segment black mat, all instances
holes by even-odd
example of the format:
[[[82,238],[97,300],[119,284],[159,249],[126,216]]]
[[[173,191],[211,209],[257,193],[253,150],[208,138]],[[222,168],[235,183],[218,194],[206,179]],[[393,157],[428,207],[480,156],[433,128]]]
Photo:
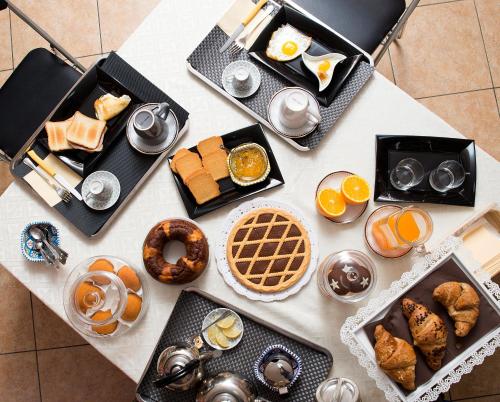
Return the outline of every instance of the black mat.
[[[234,309],[241,316],[244,326],[244,335],[238,346],[231,350],[224,352],[221,358],[209,361],[206,365],[208,376],[224,371],[234,371],[242,374],[257,385],[259,396],[275,401],[313,402],[316,389],[322,381],[326,379],[333,363],[331,355],[315,349],[254,321],[238,310]],[[157,389],[151,383],[156,377],[156,366],[159,355],[166,347],[186,339],[200,331],[204,317],[213,309],[225,306],[210,300],[194,291],[184,290],[178,300],[157,345],[150,363],[137,389],[137,393],[146,402],[184,402],[195,401],[196,391],[174,392],[164,389]],[[289,396],[283,398],[256,381],[253,374],[253,365],[266,347],[273,344],[282,344],[301,357],[303,365],[301,375],[291,389]]]

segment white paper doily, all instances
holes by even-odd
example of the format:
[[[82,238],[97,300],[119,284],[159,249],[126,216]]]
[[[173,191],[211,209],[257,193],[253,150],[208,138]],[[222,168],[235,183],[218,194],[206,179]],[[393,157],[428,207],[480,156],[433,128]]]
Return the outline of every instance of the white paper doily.
[[[216,243],[215,252],[215,256],[218,270],[225,282],[239,294],[244,296],[252,300],[257,300],[267,302],[282,300],[298,292],[302,287],[308,283],[316,269],[319,255],[319,249],[316,237],[311,227],[301,212],[288,204],[274,200],[270,200],[263,198],[257,198],[246,202],[231,211],[224,222],[221,231],[221,235]],[[289,288],[283,291],[274,293],[263,293],[254,291],[243,286],[233,275],[227,261],[227,239],[234,225],[245,215],[257,208],[276,208],[281,209],[291,214],[299,220],[304,227],[308,234],[311,246],[311,253],[309,265],[304,274],[299,281]]]
[[[483,363],[485,357],[493,355],[496,348],[500,347],[500,328],[496,329],[466,350],[453,362],[453,367],[449,372],[443,373],[437,372],[431,381],[422,385],[406,397],[401,398],[398,389],[394,383],[378,366],[374,358],[360,342],[355,333],[365,321],[379,312],[384,310],[391,301],[400,296],[408,289],[421,280],[428,270],[439,264],[460,246],[460,240],[454,237],[450,237],[441,244],[437,249],[413,266],[412,270],[403,274],[400,280],[394,281],[389,288],[380,292],[379,296],[370,300],[367,306],[359,309],[356,315],[347,318],[341,329],[340,333],[342,342],[347,345],[351,353],[356,356],[360,365],[366,369],[369,376],[374,379],[379,389],[383,391],[388,401],[393,402],[407,401],[416,402],[428,402],[436,400],[443,393],[449,391],[451,385],[460,381],[462,375],[470,373],[475,366]],[[498,286],[492,286],[491,280],[481,284],[486,291],[491,295],[490,299],[500,308],[500,302],[498,296]]]

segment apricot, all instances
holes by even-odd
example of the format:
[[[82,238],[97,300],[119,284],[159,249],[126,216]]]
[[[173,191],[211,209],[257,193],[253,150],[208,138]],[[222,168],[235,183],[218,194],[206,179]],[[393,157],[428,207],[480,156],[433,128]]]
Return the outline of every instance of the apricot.
[[[127,266],[123,266],[118,272],[117,274],[118,276],[123,282],[126,287],[136,292],[141,288],[141,282],[136,272],[131,268]]]
[[[127,321],[135,321],[140,313],[142,306],[142,299],[137,295],[132,293],[127,295],[127,304],[124,312],[121,318]]]
[[[108,335],[113,333],[117,329],[118,323],[117,321],[104,325],[92,325],[91,327],[93,331],[99,334],[104,335]],[[93,321],[103,321],[109,319],[112,315],[111,310],[99,310],[91,317]]]
[[[105,271],[109,272],[114,273],[114,266],[109,260],[105,259],[96,259],[88,268],[88,272],[97,271]],[[97,275],[92,277],[95,283],[101,285],[109,284],[110,282],[109,278],[102,276]]]
[[[84,313],[91,307],[92,307],[98,303],[99,299],[105,299],[105,294],[102,289],[87,282],[83,282],[76,288],[75,293],[75,300],[80,310]]]

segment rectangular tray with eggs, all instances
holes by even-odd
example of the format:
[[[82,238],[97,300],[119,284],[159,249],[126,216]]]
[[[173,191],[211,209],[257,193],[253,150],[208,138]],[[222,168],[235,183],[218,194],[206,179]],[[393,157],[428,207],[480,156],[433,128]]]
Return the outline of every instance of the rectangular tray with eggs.
[[[341,330],[341,340],[358,359],[360,365],[366,368],[369,376],[374,379],[389,401],[431,401],[437,399],[441,393],[447,392],[452,383],[459,381],[462,374],[470,372],[474,366],[482,363],[484,357],[493,354],[496,348],[500,346],[500,295],[492,289],[492,283],[476,276],[470,260],[462,257],[460,251],[462,246],[456,238],[448,238],[432,255],[416,264],[410,272],[405,273],[401,279],[393,283],[389,289],[382,291],[378,297],[371,299],[368,305],[346,320]],[[401,310],[400,303],[405,296],[426,306],[443,320],[448,330],[447,347],[442,367],[434,372],[426,364],[421,352],[415,347],[417,357],[415,391],[407,391],[395,382],[380,369],[376,361],[374,347],[375,342],[373,334],[376,325],[381,324],[393,335],[413,344],[407,321]],[[476,324],[467,336],[460,338],[454,334],[454,323],[444,307],[432,299],[432,292],[435,287],[447,281],[467,282],[475,289],[480,298],[479,317]]]
[[[333,101],[338,92],[349,76],[361,61],[369,62],[369,59],[354,46],[335,33],[314,21],[285,3],[258,37],[248,51],[251,56],[298,86],[306,89],[313,93],[321,105],[328,107]],[[300,37],[306,35],[312,38],[311,44],[305,52],[313,56],[319,56],[332,53],[338,53],[347,57],[334,68],[332,75],[332,81],[324,91],[319,92],[318,79],[307,67],[299,56],[289,61],[278,61],[271,58],[265,53],[273,33],[286,23],[300,31],[289,37],[283,32],[284,38],[277,38],[278,41],[289,41],[300,44]],[[271,49],[271,51],[280,52],[280,49]],[[293,38],[297,34],[299,38]]]
[[[322,43],[329,49],[343,49],[352,46],[356,52],[364,55],[347,76],[330,103],[326,106],[320,104],[320,113],[322,120],[318,126],[313,132],[302,138],[286,138],[275,131],[268,120],[268,105],[274,94],[284,88],[297,85],[294,81],[259,61],[247,51],[243,50],[234,55],[227,51],[220,54],[219,50],[229,36],[217,25],[212,29],[187,58],[187,67],[190,72],[236,105],[292,146],[301,151],[308,151],[318,147],[323,137],[329,133],[334,125],[372,76],[375,69],[370,56],[344,39],[332,29],[320,24],[300,11],[293,10],[301,15],[303,20],[308,20],[310,24],[317,24],[325,34],[335,38],[332,47],[328,47],[329,42],[322,40],[317,43]],[[235,98],[226,92],[223,87],[221,78],[224,70],[230,63],[239,60],[248,61],[256,66],[261,76],[261,84],[256,93],[246,98]],[[272,4],[279,13],[282,7],[283,0],[276,1],[269,0],[268,4]],[[317,86],[314,75],[308,85],[312,82]],[[340,45],[341,41],[345,41],[347,45]]]
[[[189,288],[182,291],[138,385],[136,392],[136,398],[141,402],[187,402],[196,400],[196,390],[177,392],[170,391],[164,388],[158,389],[152,383],[157,377],[156,366],[159,355],[167,347],[199,333],[205,316],[211,311],[221,307],[228,308],[236,312],[241,317],[244,327],[243,337],[238,345],[234,349],[224,352],[221,357],[207,362],[206,367],[208,377],[224,371],[234,371],[244,376],[256,385],[259,396],[274,402],[283,401],[283,397],[262,385],[254,378],[253,367],[255,362],[267,346],[278,344],[285,346],[299,356],[302,361],[302,372],[296,383],[291,387],[288,400],[296,402],[309,402],[313,400],[316,390],[320,383],[326,379],[333,365],[333,357],[329,351],[307,340],[301,338],[264,321],[222,301],[196,288]]]

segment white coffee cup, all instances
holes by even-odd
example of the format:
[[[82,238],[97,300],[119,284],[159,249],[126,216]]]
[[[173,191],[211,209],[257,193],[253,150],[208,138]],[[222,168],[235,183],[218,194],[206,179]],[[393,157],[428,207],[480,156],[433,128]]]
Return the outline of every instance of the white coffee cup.
[[[319,114],[313,113],[309,110],[309,98],[306,92],[299,90],[293,90],[288,93],[282,101],[281,108],[280,120],[283,125],[289,128],[294,129],[302,127],[309,123],[316,124],[319,122],[320,118]]]
[[[233,87],[238,90],[243,90],[248,89],[250,81],[250,75],[249,71],[245,68],[244,67],[241,67],[237,68],[232,76],[228,77],[232,82]]]
[[[107,188],[106,184],[103,180],[96,179],[89,183],[89,193],[87,194],[87,198],[91,197],[92,198],[101,200],[105,198],[106,198]]]

